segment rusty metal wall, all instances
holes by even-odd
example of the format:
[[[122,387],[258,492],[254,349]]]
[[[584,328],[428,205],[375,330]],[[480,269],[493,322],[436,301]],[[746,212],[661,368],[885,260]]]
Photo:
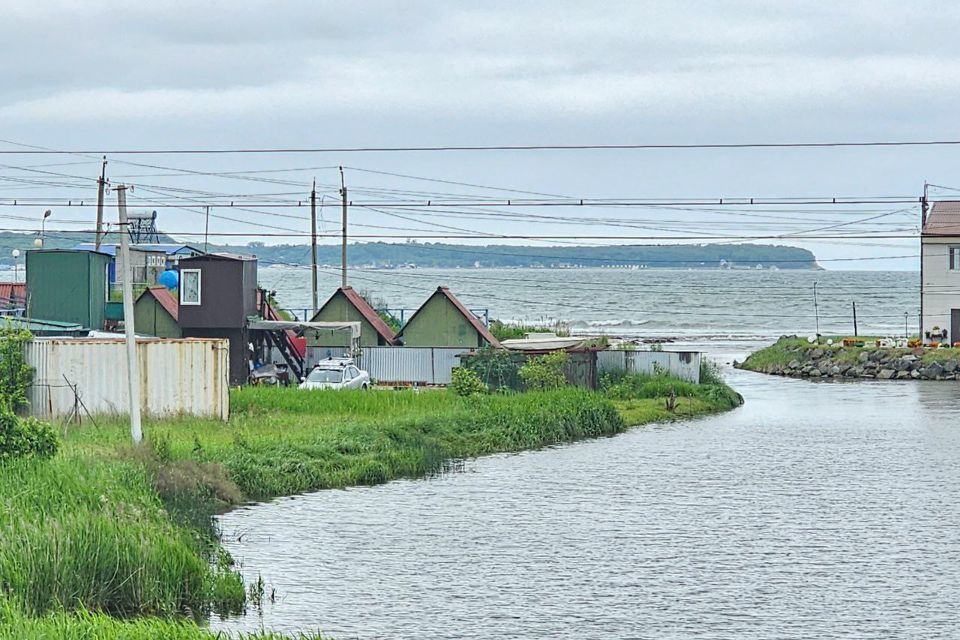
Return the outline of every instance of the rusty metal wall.
[[[700,383],[700,375],[701,353],[694,351],[640,351],[606,350],[598,353],[598,369],[600,373],[617,370],[650,375],[655,375],[660,370],[687,381]]]
[[[128,410],[125,345],[122,339],[84,339],[36,338],[25,346],[26,361],[35,368],[34,382],[28,393],[32,415],[41,419],[55,419],[71,415],[75,409],[75,395],[71,385],[75,385],[80,399],[90,414],[125,414]],[[143,339],[137,341],[141,383],[142,411],[148,416],[160,418],[183,414],[227,420],[229,416],[229,342],[224,339]]]

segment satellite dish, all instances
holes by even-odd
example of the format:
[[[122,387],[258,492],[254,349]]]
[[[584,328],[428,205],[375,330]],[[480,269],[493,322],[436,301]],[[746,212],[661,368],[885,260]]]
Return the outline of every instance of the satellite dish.
[[[811,336],[807,338],[808,342],[808,343],[812,344],[817,341],[815,336]]]
[[[828,339],[827,341],[827,345],[830,346],[832,346],[834,342],[833,339]]]

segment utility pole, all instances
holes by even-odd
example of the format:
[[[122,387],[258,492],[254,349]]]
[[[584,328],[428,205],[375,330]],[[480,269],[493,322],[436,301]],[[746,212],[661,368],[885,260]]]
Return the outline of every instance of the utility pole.
[[[126,185],[117,185],[117,189],[119,220],[120,224],[120,258],[123,263],[122,285],[124,320],[128,371],[127,372],[130,420],[131,424],[131,435],[134,443],[139,444],[143,437],[141,424],[140,405],[140,378],[135,335],[133,293],[132,281],[133,277],[129,246],[128,220],[126,205]]]
[[[311,282],[312,306],[313,316],[318,312],[318,276],[317,253],[317,226],[315,178],[312,185],[310,197],[311,225]]]
[[[908,320],[909,312],[905,312],[904,315],[905,338],[906,339],[908,340],[909,338]]]
[[[101,176],[98,180],[98,194],[96,220],[95,250],[99,251],[102,243],[103,235],[102,229],[103,223],[103,214],[105,190],[105,170],[107,162],[106,157],[103,155]]]
[[[817,288],[818,282],[815,281],[813,284],[813,291],[815,312],[816,322],[816,340],[819,345],[820,339],[819,316],[818,307],[817,292]]]
[[[205,223],[204,246],[204,253],[208,253],[208,244],[209,222],[210,208],[208,204],[205,208]]]
[[[341,181],[342,211],[341,234],[342,238],[341,255],[341,288],[347,288],[347,235],[348,213],[348,194],[344,179],[343,168],[344,167],[340,166]]]
[[[857,319],[856,310],[856,302],[854,301],[852,302],[853,314],[853,320],[854,336],[857,337],[858,335]]]

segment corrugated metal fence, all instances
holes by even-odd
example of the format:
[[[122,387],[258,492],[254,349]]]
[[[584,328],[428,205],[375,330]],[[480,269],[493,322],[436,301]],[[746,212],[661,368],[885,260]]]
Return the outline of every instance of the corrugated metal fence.
[[[458,355],[469,352],[468,348],[454,347],[381,347],[363,347],[361,356],[355,360],[359,367],[369,372],[371,378],[381,383],[422,384],[446,385],[450,383],[453,369],[460,364]],[[308,364],[311,366],[320,360],[329,356],[338,357],[346,355],[347,349],[341,348],[309,347],[308,352]]]
[[[124,414],[128,412],[127,373],[124,341],[115,339],[52,339],[36,338],[25,346],[26,361],[36,370],[33,384],[28,393],[32,415],[42,419],[53,419],[72,415],[78,407],[77,396],[90,414]],[[228,339],[137,339],[141,384],[142,412],[153,417],[164,417],[185,414],[226,420],[229,415],[229,354]]]
[[[607,350],[598,352],[598,369],[600,373],[616,370],[650,375],[654,375],[661,371],[691,382],[699,383],[700,377],[701,353],[694,351],[643,351]]]

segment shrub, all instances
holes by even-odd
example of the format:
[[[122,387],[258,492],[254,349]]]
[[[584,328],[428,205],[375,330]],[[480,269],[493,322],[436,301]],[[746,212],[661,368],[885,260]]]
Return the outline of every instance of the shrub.
[[[520,366],[516,359],[523,356],[515,356],[504,349],[499,349],[489,346],[477,350],[474,354],[462,358],[462,367],[476,372],[481,380],[491,389],[498,390],[505,388],[519,389],[520,384],[518,372]]]
[[[528,390],[544,390],[557,389],[566,385],[566,379],[564,372],[564,366],[569,358],[566,352],[559,351],[557,352],[532,358],[519,369],[519,376]]]
[[[32,382],[34,370],[25,362],[24,345],[31,340],[32,336],[29,331],[7,327],[0,331],[0,403],[6,407],[12,412],[17,412],[28,406],[27,389]]]
[[[457,395],[466,397],[472,395],[486,393],[488,389],[479,376],[474,370],[461,367],[458,367],[452,370],[452,378],[450,388]]]
[[[55,455],[59,446],[59,438],[50,425],[40,422],[33,418],[20,418],[7,407],[0,405],[0,458],[28,457],[49,458]]]

